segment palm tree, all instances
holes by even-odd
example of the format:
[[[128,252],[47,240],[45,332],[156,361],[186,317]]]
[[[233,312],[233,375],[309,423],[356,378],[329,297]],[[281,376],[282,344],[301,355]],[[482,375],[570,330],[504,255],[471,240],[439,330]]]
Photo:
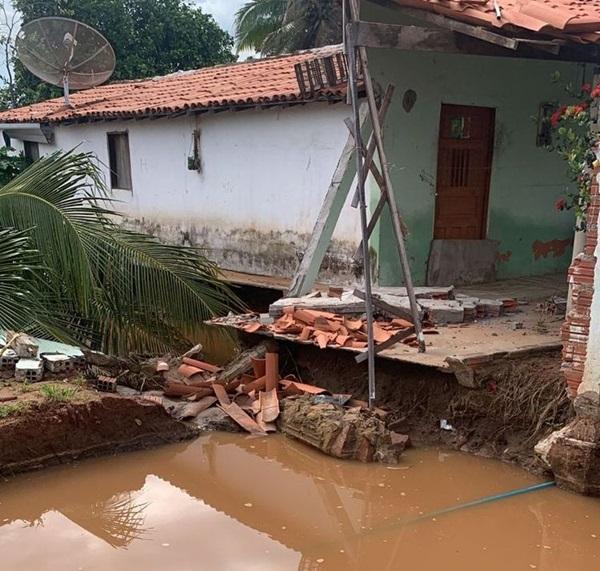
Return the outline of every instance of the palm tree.
[[[287,53],[341,42],[342,12],[342,0],[250,0],[240,8],[236,14],[235,27],[237,50],[253,49],[265,55]]]
[[[111,204],[93,155],[85,153],[58,152],[41,159],[0,189],[0,328],[17,330],[87,346],[118,354],[136,351],[163,351],[191,343],[203,321],[232,307],[239,307],[237,299],[220,278],[217,267],[193,249],[162,244],[150,236],[125,230],[119,226],[120,215],[110,208]]]

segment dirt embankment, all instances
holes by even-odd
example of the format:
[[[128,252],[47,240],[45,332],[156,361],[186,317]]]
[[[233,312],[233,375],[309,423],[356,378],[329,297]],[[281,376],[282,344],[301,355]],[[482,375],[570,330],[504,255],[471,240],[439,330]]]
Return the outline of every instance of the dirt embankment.
[[[393,430],[410,435],[412,442],[418,445],[442,445],[487,457],[492,457],[519,464],[532,472],[541,472],[545,470],[535,457],[533,448],[539,439],[566,424],[573,416],[572,405],[566,394],[564,379],[560,371],[560,354],[549,353],[543,356],[516,361],[508,360],[486,374],[481,390],[468,389],[458,384],[453,375],[428,368],[388,361],[380,358],[377,365],[377,404],[390,410],[388,424]],[[365,399],[367,395],[367,365],[357,365],[350,354],[291,344],[282,344],[281,355],[286,373],[294,373],[306,382],[315,384],[339,393],[352,393],[355,398]],[[439,426],[442,420],[447,422],[445,430]]]
[[[25,392],[22,384],[10,383],[2,389],[3,394],[12,393],[17,399],[0,403],[0,474],[7,475],[88,457],[143,448],[160,444],[175,442],[195,436],[198,432],[183,423],[175,421],[160,405],[138,398],[104,394],[76,385],[60,382],[26,386]]]

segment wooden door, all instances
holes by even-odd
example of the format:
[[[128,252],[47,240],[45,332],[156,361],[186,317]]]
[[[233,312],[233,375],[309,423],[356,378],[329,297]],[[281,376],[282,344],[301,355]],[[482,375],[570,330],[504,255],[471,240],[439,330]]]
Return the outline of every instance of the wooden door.
[[[443,104],[441,112],[438,157],[437,182],[434,234],[434,239],[484,239],[486,235],[488,199],[493,148],[495,110],[490,108],[452,105]]]

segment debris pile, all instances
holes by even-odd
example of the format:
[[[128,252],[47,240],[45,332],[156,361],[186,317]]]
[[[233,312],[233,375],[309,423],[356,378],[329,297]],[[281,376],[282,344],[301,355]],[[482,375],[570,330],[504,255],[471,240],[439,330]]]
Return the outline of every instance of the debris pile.
[[[47,373],[54,375],[67,375],[75,373],[84,363],[83,354],[78,348],[35,338],[23,333],[8,331],[2,336],[4,341],[0,346],[0,374],[4,377],[13,377],[17,380],[24,382],[33,383],[42,381]]]
[[[313,344],[322,348],[331,347],[361,351],[367,348],[367,333],[364,294],[357,290],[350,291],[339,288],[330,288],[327,293],[318,291],[299,298],[283,298],[270,305],[268,314],[252,314],[232,315],[212,320],[211,324],[232,327],[251,334],[257,333],[276,338],[285,338],[301,343]],[[518,312],[521,302],[513,298],[491,299],[481,298],[455,293],[453,287],[416,287],[415,291],[424,334],[437,334],[440,326],[463,326],[481,319],[494,318]],[[378,352],[400,342],[413,347],[418,347],[412,315],[406,289],[401,287],[375,288],[372,296],[375,309],[374,337]]]
[[[263,328],[276,334],[297,336],[300,341],[311,342],[322,348],[331,347],[343,347],[355,349],[365,349],[367,345],[367,329],[366,320],[359,315],[355,317],[329,312],[310,309],[299,309],[292,306],[286,306],[283,310],[283,315],[271,324],[263,324],[258,320],[254,320],[241,326],[244,331],[251,333],[255,333]],[[400,318],[385,319],[381,318],[374,322],[374,338],[376,344],[383,344],[401,332],[405,332],[407,341],[411,342],[410,337],[414,332],[414,326],[411,321]]]
[[[327,454],[338,458],[358,460],[364,462],[378,461],[393,464],[398,463],[402,452],[410,444],[407,436],[390,431],[376,413],[367,411],[359,405],[346,408],[332,402],[319,402],[319,397],[307,395],[287,398],[282,403],[281,419],[279,424],[282,432],[322,451]]]
[[[273,342],[259,345],[242,354],[224,369],[197,358],[183,357],[175,364],[158,361],[155,366],[164,376],[164,388],[160,391],[145,391],[143,398],[162,405],[173,416],[179,420],[193,420],[198,426],[206,426],[203,420],[208,419],[207,425],[227,430],[227,417],[243,430],[254,435],[265,436],[278,430],[338,458],[351,458],[366,462],[376,461],[396,463],[408,438],[389,431],[382,419],[388,414],[380,409],[368,410],[367,403],[353,399],[351,395],[334,395],[323,388],[306,384],[292,375],[281,379],[277,346]]]

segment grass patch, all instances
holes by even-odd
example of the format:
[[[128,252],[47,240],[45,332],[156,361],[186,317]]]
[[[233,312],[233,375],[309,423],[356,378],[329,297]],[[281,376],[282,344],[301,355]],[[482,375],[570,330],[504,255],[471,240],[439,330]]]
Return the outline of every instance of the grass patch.
[[[4,419],[12,415],[18,414],[22,412],[27,408],[27,404],[20,402],[15,403],[0,404],[0,419]]]
[[[45,385],[40,388],[40,393],[47,399],[53,401],[59,401],[61,402],[68,401],[75,397],[79,389],[78,387],[62,386],[53,384],[55,385]]]

